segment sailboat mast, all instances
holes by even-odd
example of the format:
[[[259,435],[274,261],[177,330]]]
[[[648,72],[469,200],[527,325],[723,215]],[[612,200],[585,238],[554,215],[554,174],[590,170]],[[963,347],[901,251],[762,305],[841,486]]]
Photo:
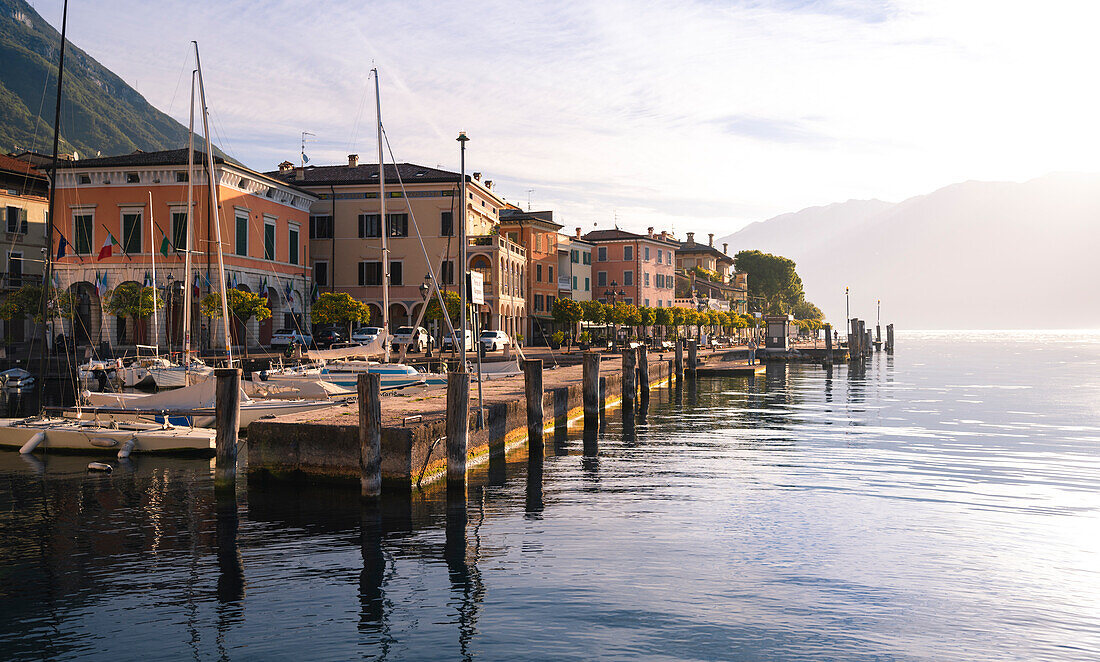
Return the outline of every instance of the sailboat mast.
[[[387,339],[383,342],[385,362],[389,361],[390,356],[389,296],[388,289],[390,282],[390,271],[388,245],[388,236],[389,230],[386,215],[385,177],[384,166],[382,125],[380,103],[379,80],[377,67],[372,70],[375,80],[376,96],[378,166],[379,191],[381,226],[382,280],[382,326]]]
[[[60,118],[61,108],[67,20],[67,0],[64,0],[57,84],[51,172],[46,235],[46,249],[42,288],[42,307],[44,346],[40,359],[39,382],[44,388],[46,373],[48,352],[48,310],[49,288],[52,282],[53,235],[55,202],[57,189]],[[45,405],[45,398],[40,398],[41,407]]]
[[[206,158],[209,177],[209,189],[212,219],[216,237],[215,241],[218,265],[219,281],[219,290],[221,297],[221,311],[222,315],[224,340],[228,365],[232,365],[232,348],[229,327],[230,321],[228,311],[221,227],[219,219],[219,209],[217,189],[217,180],[208,119],[208,110],[205,98],[204,84],[199,57],[197,42],[192,41],[195,46],[196,66],[206,150]]]
[[[194,123],[195,81],[197,70],[192,70],[191,99],[189,114],[188,164],[187,179],[187,194],[185,254],[184,286],[183,327],[183,352],[182,363],[185,368],[189,365],[191,349],[192,280],[192,256],[191,252],[192,238],[193,185],[194,173]]]
[[[151,191],[148,191],[149,211],[149,228],[151,266],[152,275],[153,303],[153,310],[152,314],[153,322],[153,343],[155,350],[155,354],[159,356],[159,327],[157,311],[157,285],[155,261],[155,256],[156,250],[154,236],[153,204]]]

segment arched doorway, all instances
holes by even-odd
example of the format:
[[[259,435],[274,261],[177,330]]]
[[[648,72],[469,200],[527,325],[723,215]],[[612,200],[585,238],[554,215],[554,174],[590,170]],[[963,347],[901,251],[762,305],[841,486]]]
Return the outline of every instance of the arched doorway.
[[[259,340],[260,344],[265,346],[270,344],[274,323],[277,304],[276,303],[276,297],[269,291],[266,296],[268,308],[272,311],[272,315],[267,319],[259,323]]]
[[[390,332],[401,326],[406,326],[410,324],[408,312],[404,305],[399,303],[391,303],[389,311]]]
[[[81,345],[93,344],[100,339],[101,302],[95,287],[86,281],[81,281],[71,285],[69,290],[73,298],[74,312],[69,333],[73,337],[76,344]]]

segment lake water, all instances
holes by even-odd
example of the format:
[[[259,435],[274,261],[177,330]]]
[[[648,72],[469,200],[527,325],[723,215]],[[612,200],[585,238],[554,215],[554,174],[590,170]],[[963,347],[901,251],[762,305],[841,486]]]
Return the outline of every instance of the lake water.
[[[86,473],[87,458],[0,456],[0,659],[399,659],[1100,660],[1100,333],[1068,333],[900,333],[895,356],[877,355],[861,374],[839,367],[773,365],[757,379],[700,379],[697,385],[655,391],[646,417],[624,423],[617,410],[598,439],[548,438],[541,482],[529,474],[526,459],[480,468],[472,478],[467,504],[448,507],[443,493],[361,509],[355,489],[239,485],[235,501],[214,499],[208,461],[141,458],[109,475]]]

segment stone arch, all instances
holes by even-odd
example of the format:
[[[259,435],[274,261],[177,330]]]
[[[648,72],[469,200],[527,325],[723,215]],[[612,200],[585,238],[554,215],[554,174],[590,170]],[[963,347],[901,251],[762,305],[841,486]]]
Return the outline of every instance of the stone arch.
[[[74,317],[67,322],[69,327],[66,334],[75,339],[76,344],[94,344],[102,341],[102,301],[95,286],[87,281],[81,281],[71,284],[68,290],[74,298]]]
[[[382,309],[380,305],[376,303],[366,303],[369,310],[369,318],[368,325],[381,327],[382,322]]]
[[[410,325],[409,312],[405,305],[399,302],[395,302],[390,304],[389,312],[390,332],[401,326],[405,326]]]

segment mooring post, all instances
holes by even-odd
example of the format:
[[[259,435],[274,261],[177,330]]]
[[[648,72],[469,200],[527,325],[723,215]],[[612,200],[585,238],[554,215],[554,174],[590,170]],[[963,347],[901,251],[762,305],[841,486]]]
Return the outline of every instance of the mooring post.
[[[448,373],[446,399],[446,421],[445,425],[447,457],[446,475],[448,492],[465,494],[466,486],[466,465],[469,425],[469,405],[470,373],[463,371]]]
[[[638,348],[638,359],[637,370],[639,386],[640,386],[641,399],[643,403],[648,402],[650,394],[649,363],[648,358],[648,347],[644,344]]]
[[[886,347],[888,352],[892,353],[894,350],[894,329],[893,324],[888,324],[886,328]]]
[[[215,473],[214,478],[215,488],[227,487],[231,488],[235,483],[240,414],[240,384],[241,370],[237,368],[217,368],[215,372],[216,383],[215,402],[215,424],[216,428],[215,445]]]
[[[381,377],[379,373],[358,373],[357,386],[358,396],[361,487],[361,497],[372,498],[381,495],[381,396],[380,391]]]
[[[694,339],[689,340],[688,355],[688,369],[693,379],[696,375],[698,360],[698,341]]]
[[[825,324],[824,327],[825,336],[826,356],[827,361],[832,362],[833,347],[832,328],[830,324]]]
[[[875,330],[875,334],[874,339],[875,343],[879,343],[881,347],[882,339],[882,329],[880,324],[876,321]]]
[[[865,330],[865,345],[867,357],[873,355],[873,350],[874,346],[872,340],[872,330]]]
[[[637,354],[635,350],[630,347],[622,351],[622,368],[621,389],[622,401],[624,409],[631,408],[635,406],[637,392]]]
[[[543,361],[539,359],[529,359],[522,362],[523,373],[524,371],[529,458],[542,457],[544,452],[543,434],[544,430],[544,401],[543,378]]]
[[[596,430],[599,426],[600,398],[599,388],[600,384],[600,368],[601,354],[597,352],[585,352],[583,356],[583,364],[582,395],[584,415],[584,429]]]
[[[676,339],[675,352],[675,375],[678,385],[682,383],[684,376],[684,346],[685,340],[681,338]]]

